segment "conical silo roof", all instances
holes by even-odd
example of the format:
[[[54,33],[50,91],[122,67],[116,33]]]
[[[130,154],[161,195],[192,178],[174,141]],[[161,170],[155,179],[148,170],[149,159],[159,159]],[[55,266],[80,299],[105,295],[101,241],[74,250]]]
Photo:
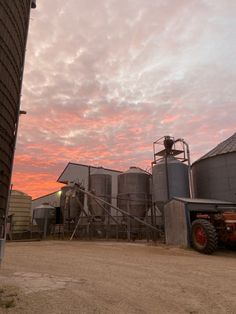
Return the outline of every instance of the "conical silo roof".
[[[236,152],[236,133],[233,134],[233,135],[224,141],[219,144],[214,148],[195,162],[195,163],[201,160],[216,156],[228,153]]]
[[[146,174],[150,175],[151,174],[146,171],[138,167],[132,166],[128,169],[128,170],[124,172],[125,174],[130,173],[134,173],[138,174],[136,173]]]
[[[44,203],[34,208],[35,209],[54,209],[56,208],[47,203]]]

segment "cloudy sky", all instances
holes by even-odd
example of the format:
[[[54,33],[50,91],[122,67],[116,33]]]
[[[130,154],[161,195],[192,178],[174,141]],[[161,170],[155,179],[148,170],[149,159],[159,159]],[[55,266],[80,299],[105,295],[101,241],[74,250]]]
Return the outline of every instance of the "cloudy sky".
[[[37,10],[32,10],[27,50],[22,103],[22,109],[27,110],[28,114],[21,117],[13,178],[14,188],[22,190],[35,197],[55,191],[60,186],[56,180],[69,161],[124,170],[133,165],[148,168],[153,158],[152,143],[159,137],[170,134],[176,137],[183,137],[190,145],[193,161],[211,149],[219,142],[232,135],[236,129],[236,0],[230,0],[44,0],[38,0]]]

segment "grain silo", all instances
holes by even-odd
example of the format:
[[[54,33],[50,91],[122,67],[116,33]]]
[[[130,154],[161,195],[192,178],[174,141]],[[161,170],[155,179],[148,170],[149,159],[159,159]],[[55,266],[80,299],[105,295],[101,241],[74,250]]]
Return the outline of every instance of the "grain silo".
[[[189,185],[188,170],[188,166],[177,159],[173,156],[169,156],[160,160],[153,168],[153,202],[165,202],[174,197],[189,197]],[[169,184],[167,186],[167,179]],[[167,171],[168,173],[168,179],[167,177]],[[166,172],[167,166],[168,168]]]
[[[51,228],[54,223],[55,225],[56,219],[56,208],[51,206],[47,203],[45,203],[33,209],[33,214],[32,221],[33,219],[33,224],[35,223],[37,224],[38,230],[42,235],[43,233],[43,238],[46,238],[47,235],[50,234]]]
[[[195,197],[199,198],[212,199],[217,199],[219,200],[236,202],[236,133],[229,138],[218,145],[213,149],[198,160],[192,164],[193,177],[194,185]]]
[[[143,220],[149,208],[150,202],[150,174],[140,168],[136,167],[130,167],[130,169],[123,173],[118,176],[118,194],[117,199],[118,203],[118,207],[131,215]],[[134,220],[129,220],[125,214],[123,218],[131,232],[131,234],[136,234],[141,226],[140,223]]]
[[[24,237],[24,233],[26,236],[28,232],[29,233],[31,222],[31,204],[32,200],[31,196],[28,195],[20,191],[14,190],[11,191],[11,192],[9,204],[9,211],[8,215],[12,217],[11,220],[11,234],[13,238],[20,238]]]
[[[112,183],[112,177],[111,175],[106,173],[106,171],[102,168],[98,168],[94,173],[90,175],[90,180],[89,185],[90,191],[101,199],[109,203],[111,203]],[[93,216],[98,219],[104,222],[106,217],[110,211],[110,206],[106,204],[104,204],[91,197],[89,197],[89,208]]]
[[[0,238],[4,239],[5,229],[4,230],[7,207],[13,160],[17,130],[19,115],[21,91],[22,85],[24,64],[26,44],[30,17],[30,12],[31,6],[35,8],[35,1],[27,0],[0,0],[0,147],[1,147],[0,162]],[[0,260],[1,258],[1,242],[0,244]]]
[[[190,157],[189,147],[187,143],[182,139],[176,139],[173,137],[168,136],[164,136],[153,143],[154,151],[154,160],[152,164],[152,178],[153,182],[152,197],[153,203],[162,213],[164,204],[168,201],[174,197],[189,197],[190,195],[191,186]]]

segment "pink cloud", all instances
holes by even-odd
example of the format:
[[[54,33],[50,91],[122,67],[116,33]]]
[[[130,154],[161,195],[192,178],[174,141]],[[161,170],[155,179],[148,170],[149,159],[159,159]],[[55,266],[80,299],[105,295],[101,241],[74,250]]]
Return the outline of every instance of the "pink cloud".
[[[236,78],[235,63],[236,47],[233,40],[236,26],[234,15],[235,4],[218,1],[179,0],[167,1],[148,1],[144,0],[114,1],[107,0],[101,1],[70,0],[70,4],[62,0],[52,1],[41,0],[32,15],[27,53],[22,104],[22,108],[28,111],[27,116],[21,117],[15,162],[13,182],[17,188],[36,196],[53,191],[59,187],[56,180],[68,161],[105,166],[125,171],[131,164],[148,168],[153,158],[152,144],[157,138],[168,134],[186,139],[190,144],[193,160],[201,156],[218,143],[235,132],[236,103],[235,82]]]

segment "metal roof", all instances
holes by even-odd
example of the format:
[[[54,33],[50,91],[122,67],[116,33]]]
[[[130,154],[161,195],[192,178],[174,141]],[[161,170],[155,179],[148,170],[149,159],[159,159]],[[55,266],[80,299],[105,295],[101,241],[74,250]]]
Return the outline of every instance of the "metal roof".
[[[70,172],[70,168],[73,167],[73,172],[74,176],[78,175],[78,173],[76,173],[76,168],[77,168],[78,172],[81,167],[83,168],[97,169],[102,169],[100,168],[102,167],[88,165],[82,164],[77,163],[69,162],[57,180],[57,182],[66,184],[68,183],[67,181],[69,180],[64,180],[65,175],[69,172]],[[123,172],[121,171],[120,171],[112,169],[106,168],[102,168],[105,171],[117,173],[118,174]],[[73,181],[73,178],[70,180]]]
[[[35,201],[46,197],[51,196],[55,194],[56,194],[62,190],[57,190],[57,191],[44,195],[36,198],[31,201]]]
[[[219,144],[214,148],[206,154],[204,155],[196,161],[195,162],[195,163],[201,160],[216,156],[228,153],[236,152],[236,133],[233,134],[233,135],[224,141]]]

